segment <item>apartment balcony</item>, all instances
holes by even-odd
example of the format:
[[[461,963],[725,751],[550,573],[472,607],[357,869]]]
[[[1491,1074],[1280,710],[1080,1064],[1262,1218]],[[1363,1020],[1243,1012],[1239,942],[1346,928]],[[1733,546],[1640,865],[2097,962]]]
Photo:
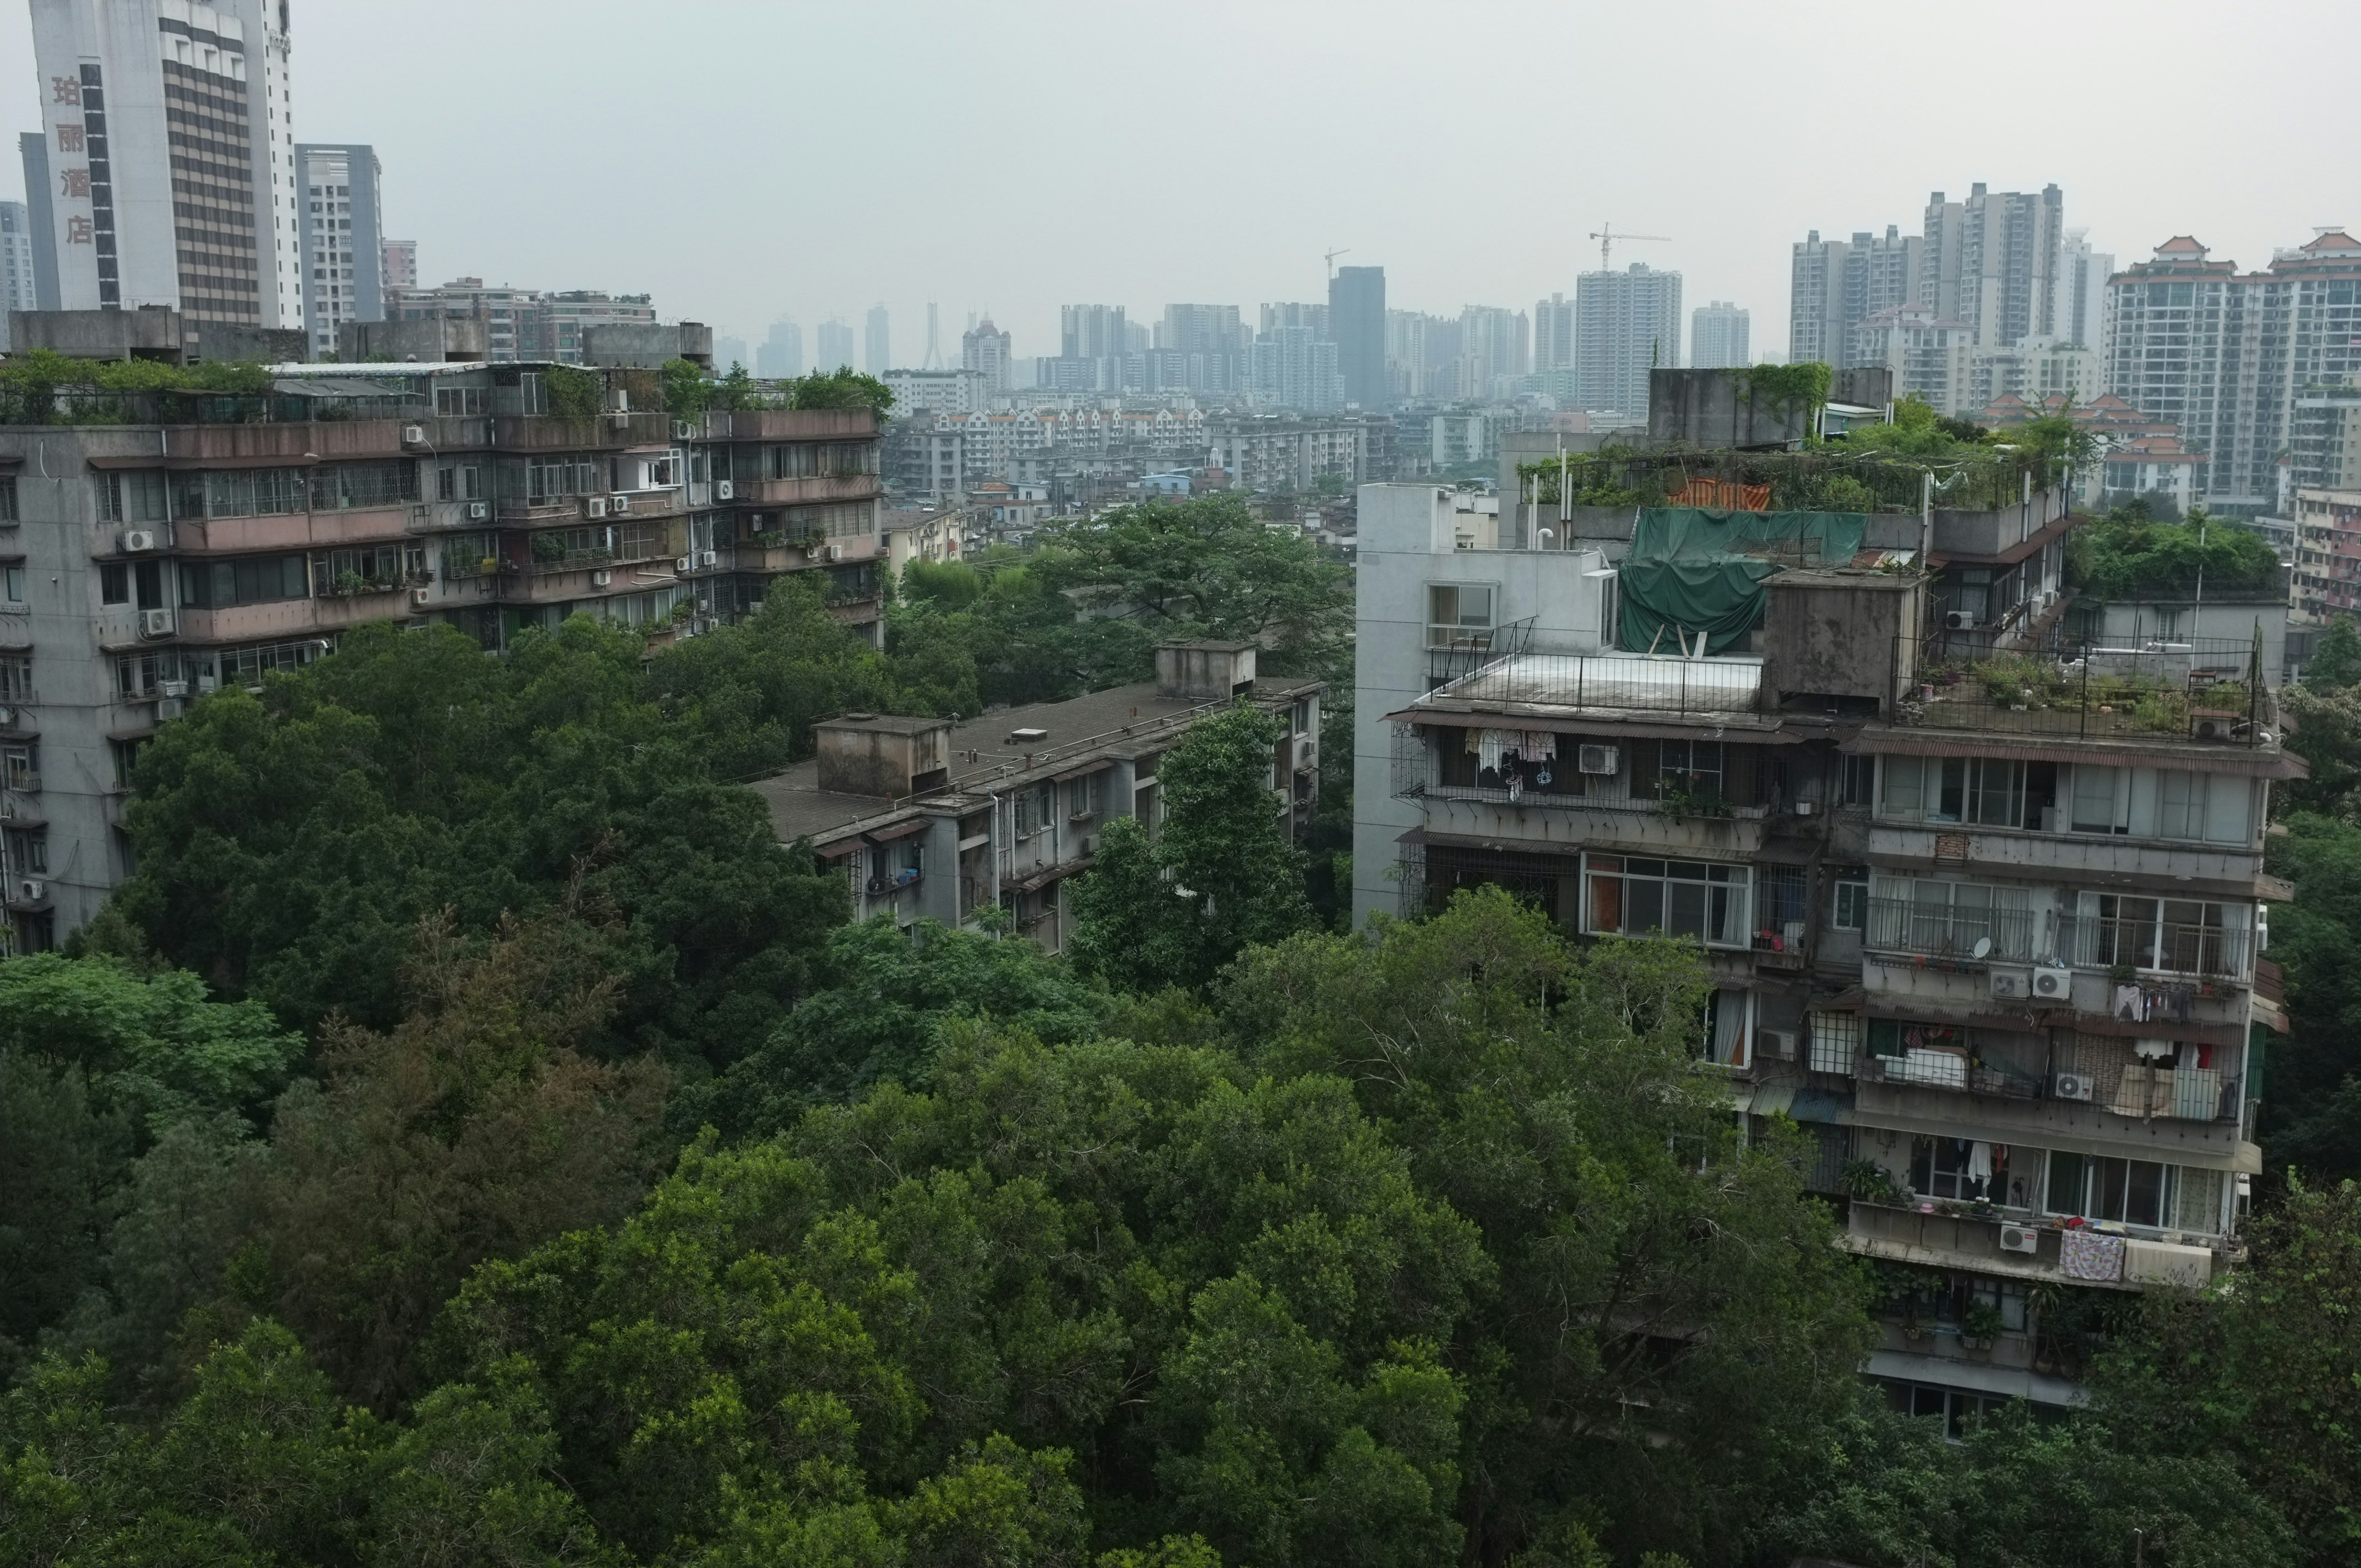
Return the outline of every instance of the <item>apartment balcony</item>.
[[[659,489],[532,498],[501,498],[494,506],[496,520],[502,522],[555,526],[591,522],[626,522],[645,518],[677,516],[686,511],[686,499],[681,487]]]
[[[706,415],[703,432],[693,438],[719,441],[734,441],[856,440],[878,434],[878,420],[873,411],[865,409],[816,410],[716,411]]]
[[[764,506],[858,501],[874,499],[881,493],[881,478],[873,473],[734,481],[734,504]]]
[[[504,572],[500,579],[499,598],[503,603],[537,605],[622,595],[664,587],[679,582],[672,557],[632,563],[602,564],[594,562],[536,564],[532,570]]]
[[[242,518],[183,519],[171,524],[171,548],[181,554],[203,554],[342,546],[403,539],[421,523],[414,515],[425,510],[418,504],[406,502],[383,506]]]
[[[1932,868],[1943,865],[2094,887],[2155,884],[2154,892],[2186,894],[2194,883],[2219,890],[2243,888],[2245,897],[2263,896],[2256,890],[2264,858],[2258,848],[1969,826],[1926,826],[1872,820],[1869,828],[1868,852],[1879,864]]]
[[[163,431],[163,450],[159,457],[107,461],[105,467],[201,467],[214,466],[267,466],[275,461],[292,467],[318,462],[417,455],[404,445],[401,435],[408,422],[392,420],[346,421],[168,425]]]
[[[496,417],[490,421],[492,445],[501,451],[617,450],[640,447],[668,447],[672,439],[672,421],[663,412],[609,412],[587,418],[566,418],[551,415]]]
[[[406,584],[379,585],[359,592],[215,609],[183,607],[177,611],[175,632],[181,641],[202,644],[232,644],[250,641],[292,640],[334,633],[361,623],[405,619],[412,613]]]
[[[1905,1207],[1854,1198],[1848,1205],[1848,1224],[1839,1245],[1859,1255],[1932,1268],[1953,1269],[2023,1281],[2136,1292],[2153,1284],[2200,1285],[2235,1264],[2238,1249],[2231,1238],[2147,1227],[2113,1227],[2103,1233],[2126,1244],[2119,1276],[2097,1279],[2064,1267],[2068,1229],[2056,1221],[1993,1211],[1978,1213],[1968,1205],[1925,1201]],[[2003,1228],[2031,1237],[2035,1250],[2025,1252],[2002,1246]]]
[[[1997,654],[1978,644],[1973,630],[1897,638],[1892,663],[1895,722],[1908,728],[1991,731],[2147,745],[2201,743],[2269,751],[2264,734],[2277,721],[2272,697],[2260,677],[2256,643],[2235,639],[2153,640],[2132,645],[2063,641],[2039,651]]]

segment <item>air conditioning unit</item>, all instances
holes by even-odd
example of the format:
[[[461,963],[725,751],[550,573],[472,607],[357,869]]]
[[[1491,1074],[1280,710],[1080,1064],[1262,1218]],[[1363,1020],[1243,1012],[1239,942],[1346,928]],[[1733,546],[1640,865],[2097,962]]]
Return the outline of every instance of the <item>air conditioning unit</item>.
[[[2000,1245],[2002,1250],[2025,1254],[2033,1254],[2038,1251],[2038,1231],[2032,1226],[2004,1223],[2000,1228]]]
[[[609,504],[607,498],[600,496],[590,496],[582,499],[582,514],[588,519],[603,519],[608,515]]]
[[[410,603],[413,609],[424,609],[428,604],[430,589],[423,587],[412,588],[410,592]]]
[[[2070,997],[2072,975],[2070,970],[2061,967],[2039,966],[2033,969],[2031,980],[2031,995],[2037,1000],[2062,1003]]]
[[[168,698],[185,698],[189,694],[189,682],[184,679],[168,679],[160,683],[159,689],[162,696]]]
[[[592,586],[602,587],[611,585],[612,572],[606,569],[598,569],[591,572]]]
[[[126,532],[121,535],[120,547],[124,554],[150,553],[159,547],[158,535],[152,531],[137,530]]]
[[[2029,977],[2025,971],[1995,967],[1989,971],[1988,978],[1991,995],[1995,999],[2007,1000],[2023,1000],[2028,995]]]
[[[694,563],[694,555],[685,554],[675,559],[675,574],[685,574],[691,570]]]
[[[2093,1097],[2092,1079],[2085,1073],[2062,1071],[2054,1075],[2052,1086],[2055,1098],[2089,1102]]]
[[[43,902],[47,895],[46,883],[40,879],[27,878],[19,880],[16,889],[19,901],[26,904],[38,904]]]
[[[159,699],[157,706],[159,721],[179,718],[185,711],[187,699],[180,697],[163,697]]]
[[[140,636],[147,638],[164,638],[172,635],[174,629],[173,612],[168,609],[150,609],[140,611]]]
[[[423,425],[415,424],[407,424],[402,427],[401,441],[406,445],[417,445],[425,444],[427,441],[426,433]]]
[[[628,493],[615,493],[610,497],[609,507],[610,512],[615,515],[626,514],[630,511],[631,498]]]
[[[734,499],[734,481],[727,479],[714,481],[713,491],[715,499],[719,501],[727,501]]]
[[[1764,1029],[1760,1031],[1763,1052],[1770,1058],[1783,1061],[1796,1059],[1796,1035],[1795,1031]]]
[[[2192,721],[2192,735],[2197,740],[2225,741],[2234,739],[2235,720],[2226,716],[2201,715]]]
[[[686,440],[694,438],[697,433],[695,425],[688,421],[675,420],[672,422],[673,438],[676,440]]]
[[[630,414],[625,409],[609,411],[608,418],[610,427],[617,430],[625,430],[629,429]]]
[[[1977,617],[1969,611],[1945,611],[1944,621],[1946,630],[1965,631],[1976,630],[1978,622]]]
[[[470,521],[480,521],[489,520],[490,515],[489,502],[476,499],[467,503],[467,516]]]
[[[706,550],[698,554],[698,566],[708,569],[718,566],[719,554],[717,550]]]
[[[827,544],[820,547],[818,554],[823,560],[833,562],[840,559],[841,553],[840,545]]]
[[[1618,771],[1620,760],[1620,748],[1614,745],[1585,744],[1577,748],[1577,771],[1583,774],[1611,775]]]

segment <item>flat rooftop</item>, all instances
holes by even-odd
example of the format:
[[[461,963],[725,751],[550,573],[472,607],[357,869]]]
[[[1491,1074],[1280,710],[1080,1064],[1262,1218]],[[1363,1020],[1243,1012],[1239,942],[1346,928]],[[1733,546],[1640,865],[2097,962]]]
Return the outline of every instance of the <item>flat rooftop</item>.
[[[960,721],[950,727],[950,783],[922,798],[945,802],[965,795],[985,799],[988,792],[1054,778],[1093,756],[1130,756],[1168,747],[1184,729],[1183,720],[1224,706],[1224,699],[1183,699],[1159,696],[1153,682],[1110,688],[1065,701],[1018,706]],[[749,785],[764,799],[779,839],[820,839],[875,819],[880,822],[909,814],[912,801],[828,792],[818,788],[817,759],[808,759]],[[1278,702],[1321,688],[1323,683],[1311,678],[1263,677],[1252,684],[1251,697],[1263,703]],[[1037,742],[1011,742],[1011,735],[1025,729],[1047,731]]]

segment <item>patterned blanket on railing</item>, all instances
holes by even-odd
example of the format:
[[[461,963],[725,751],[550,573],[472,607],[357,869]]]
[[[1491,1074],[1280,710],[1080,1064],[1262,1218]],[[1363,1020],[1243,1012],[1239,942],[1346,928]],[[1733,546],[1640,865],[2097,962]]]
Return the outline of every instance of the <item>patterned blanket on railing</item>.
[[[2061,1236],[2059,1271],[2070,1277],[2095,1281],[2114,1281],[2122,1278],[2125,1250],[2125,1238],[2082,1228],[2066,1231]]]

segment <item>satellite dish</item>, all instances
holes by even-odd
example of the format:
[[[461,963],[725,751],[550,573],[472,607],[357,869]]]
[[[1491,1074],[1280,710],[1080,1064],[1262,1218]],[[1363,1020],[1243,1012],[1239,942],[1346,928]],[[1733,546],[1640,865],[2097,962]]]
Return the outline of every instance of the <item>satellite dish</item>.
[[[1992,950],[1993,943],[1989,937],[1977,938],[1972,950],[1972,957],[1979,960],[1986,959]]]

